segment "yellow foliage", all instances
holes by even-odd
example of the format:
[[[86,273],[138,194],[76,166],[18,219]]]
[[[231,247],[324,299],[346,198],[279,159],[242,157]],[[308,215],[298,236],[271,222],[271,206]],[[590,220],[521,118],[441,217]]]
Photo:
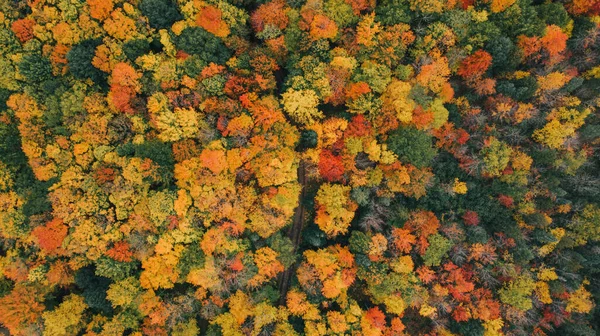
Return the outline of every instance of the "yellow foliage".
[[[558,276],[555,271],[554,268],[541,268],[538,273],[538,279],[542,281],[548,281],[557,280]]]
[[[513,4],[514,4],[516,0],[491,0],[491,2],[490,7],[492,12],[495,13],[502,12]]]
[[[112,304],[115,308],[119,306],[127,307],[133,305],[134,301],[138,296],[141,290],[139,281],[133,277],[129,277],[125,279],[117,282],[110,285],[107,291],[107,298]]]
[[[172,288],[179,276],[179,272],[176,266],[179,260],[179,257],[183,249],[182,245],[176,245],[173,249],[167,250],[165,254],[152,256],[142,262],[142,266],[143,270],[140,276],[140,282],[142,287],[147,289]]]
[[[540,301],[541,302],[545,304],[549,304],[552,303],[552,299],[550,295],[550,291],[548,283],[542,281],[538,281],[537,283],[536,281],[536,288],[535,290]]]
[[[252,310],[253,308],[250,299],[246,294],[239,290],[235,294],[230,297],[229,302],[230,313],[234,317],[237,324],[242,325],[247,318],[252,315]]]
[[[287,114],[296,121],[303,124],[309,125],[324,117],[323,113],[316,108],[319,103],[319,99],[313,90],[298,90],[290,89],[282,95],[284,109]]]
[[[390,264],[391,267],[395,272],[400,273],[405,273],[407,274],[412,272],[414,268],[414,263],[412,259],[409,255],[405,255],[407,256],[402,256],[397,259]]]
[[[44,325],[43,336],[65,336],[77,334],[83,325],[80,323],[83,313],[87,307],[82,296],[71,294],[65,298],[61,304],[54,310],[43,313]]]
[[[384,303],[386,307],[388,312],[395,314],[401,317],[402,317],[403,313],[406,308],[406,304],[405,302],[400,295],[391,295],[393,296],[388,296],[384,298]]]
[[[315,199],[318,208],[315,220],[316,224],[330,237],[346,233],[351,222],[354,217],[354,212],[358,206],[349,198],[350,187],[337,184],[323,184],[319,189]]]
[[[335,333],[341,333],[345,332],[348,328],[349,327],[347,323],[344,315],[337,311],[331,311],[327,312],[327,321],[331,330]]]
[[[484,336],[499,336],[504,335],[501,330],[504,325],[504,321],[500,318],[499,318],[491,320],[485,321],[484,320],[483,325],[485,329]]]
[[[540,248],[538,252],[540,256],[545,256],[552,252],[556,246],[564,236],[566,232],[564,228],[555,228],[550,231],[550,233],[555,237],[556,241],[551,243],[546,244],[541,247]]]
[[[457,178],[455,178],[454,183],[452,189],[456,194],[466,194],[468,190],[466,183],[467,182],[462,182]]]
[[[591,293],[585,289],[582,284],[581,287],[571,294],[567,302],[566,310],[567,312],[582,313],[589,313],[594,306],[594,302],[593,302],[591,297]]]
[[[375,13],[373,12],[364,16],[362,20],[358,23],[357,30],[357,34],[356,38],[358,44],[362,44],[366,47],[371,47],[375,45],[374,37],[379,33],[380,29],[379,23],[375,22]]]
[[[412,121],[413,114],[416,104],[409,96],[412,87],[410,83],[396,80],[393,80],[387,87],[382,97],[385,106],[391,107],[396,112],[396,116],[402,123],[408,123]]]
[[[430,316],[436,313],[437,309],[434,307],[429,306],[428,304],[423,304],[425,305],[422,305],[419,311],[419,315],[427,317]]]

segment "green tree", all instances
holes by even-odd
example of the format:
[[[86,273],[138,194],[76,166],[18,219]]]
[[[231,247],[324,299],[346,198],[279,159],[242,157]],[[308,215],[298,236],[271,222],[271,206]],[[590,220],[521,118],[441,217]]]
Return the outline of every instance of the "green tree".
[[[433,144],[432,136],[425,132],[412,127],[401,127],[396,130],[391,132],[387,141],[388,148],[396,154],[401,162],[409,163],[419,168],[430,166],[431,162],[436,155],[437,151]]]
[[[147,17],[151,27],[159,29],[168,28],[175,22],[183,19],[183,17],[179,11],[176,3],[170,0],[142,0],[139,5],[139,8],[143,15]]]

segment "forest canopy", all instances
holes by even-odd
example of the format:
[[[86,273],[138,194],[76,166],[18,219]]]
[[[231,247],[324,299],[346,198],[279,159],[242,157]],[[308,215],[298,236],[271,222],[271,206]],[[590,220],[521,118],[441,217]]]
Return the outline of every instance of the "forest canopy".
[[[84,335],[209,335],[524,336],[600,335],[600,85],[600,0],[0,0],[0,334],[53,336]]]

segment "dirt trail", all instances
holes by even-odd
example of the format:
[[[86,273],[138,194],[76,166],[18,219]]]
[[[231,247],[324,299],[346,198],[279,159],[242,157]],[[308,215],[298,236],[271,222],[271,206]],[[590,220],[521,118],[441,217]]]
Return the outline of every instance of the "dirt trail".
[[[306,177],[304,163],[301,161],[298,168],[298,181],[301,186],[301,192],[299,196],[299,201],[298,206],[295,210],[293,223],[288,232],[288,236],[292,241],[294,248],[294,255],[297,251],[301,241],[301,235],[303,227],[305,215],[305,207],[303,201],[305,197],[306,181]],[[285,305],[286,298],[292,276],[296,269],[296,264],[292,264],[280,277],[279,282],[280,299],[278,304]]]

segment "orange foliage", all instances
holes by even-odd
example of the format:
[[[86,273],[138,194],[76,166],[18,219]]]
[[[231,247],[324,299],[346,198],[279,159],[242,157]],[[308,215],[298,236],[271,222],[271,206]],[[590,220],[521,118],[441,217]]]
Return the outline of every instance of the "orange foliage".
[[[504,206],[508,208],[512,207],[514,202],[513,198],[509,196],[501,194],[498,197],[499,202]]]
[[[454,320],[458,322],[464,322],[469,320],[471,316],[470,312],[463,306],[457,306],[454,310],[452,314]]]
[[[90,8],[90,16],[93,18],[101,21],[108,18],[114,7],[113,0],[86,0]]]
[[[201,152],[200,159],[203,167],[207,168],[211,171],[216,175],[220,174],[224,170],[228,167],[226,157],[224,152],[220,150],[212,150],[206,149]]]
[[[432,91],[437,93],[442,91],[446,82],[447,78],[450,74],[450,70],[448,66],[448,59],[444,56],[433,59],[435,60],[432,63],[422,66],[419,73],[416,78],[418,83],[428,88]]]
[[[560,27],[555,25],[551,25],[547,27],[545,36],[540,39],[541,44],[548,52],[551,57],[556,57],[566,49],[566,42],[569,36],[563,32]]]
[[[426,266],[421,266],[416,271],[419,278],[423,283],[427,284],[431,282],[436,279],[436,274],[433,270]]]
[[[131,104],[131,100],[135,97],[136,93],[135,89],[131,87],[116,85],[112,85],[108,96],[109,100],[117,111],[123,112],[129,114],[134,114],[135,110]]]
[[[106,255],[113,259],[117,261],[124,262],[130,262],[132,259],[133,254],[129,249],[129,245],[128,243],[124,241],[120,241],[120,242],[115,243],[112,248],[107,251],[106,250]]]
[[[74,276],[73,272],[67,263],[59,260],[53,263],[47,273],[46,276],[50,284],[56,285],[60,286],[65,287],[74,282]]]
[[[569,12],[575,15],[596,15],[600,14],[600,0],[572,0],[568,5],[567,3],[567,8]]]
[[[519,35],[517,45],[522,53],[524,58],[527,58],[539,52],[542,46],[541,42],[539,38],[535,36],[531,37],[528,37],[524,35]]]
[[[376,1],[370,0],[345,0],[345,2],[351,6],[355,15],[359,15],[361,11],[365,10],[374,6],[375,2]]]
[[[416,242],[416,237],[410,233],[410,230],[402,228],[395,228],[392,232],[392,237],[394,246],[401,252],[406,253],[410,252],[410,251]]]
[[[484,50],[479,50],[474,53],[463,60],[457,72],[459,75],[465,78],[474,77],[482,76],[492,63],[492,56]]]
[[[365,314],[365,318],[371,325],[372,326],[379,329],[384,329],[386,323],[385,318],[385,314],[377,307],[373,307],[368,310]]]
[[[26,18],[24,19],[20,19],[13,22],[11,26],[11,29],[22,44],[33,38],[33,26],[35,25],[35,21],[31,19]]]
[[[43,295],[33,288],[26,287],[22,285],[18,285],[8,294],[0,299],[0,323],[6,327],[12,335],[23,335],[30,334],[34,330],[27,331],[27,327],[39,321],[42,313],[45,309],[44,305],[38,301]]]
[[[38,239],[38,245],[44,250],[49,253],[55,252],[62,244],[63,240],[67,236],[68,230],[67,226],[63,223],[62,219],[55,218],[43,226],[39,226],[34,229],[31,233]]]
[[[336,23],[328,17],[321,14],[316,14],[313,18],[310,27],[310,34],[314,39],[329,38],[333,38],[337,35],[338,29]]]
[[[197,145],[193,139],[185,139],[174,143],[172,147],[174,157],[177,162],[181,162],[194,157],[199,156],[200,152]]]
[[[141,90],[141,85],[138,80],[143,76],[137,72],[132,66],[127,63],[121,62],[122,63],[117,63],[112,71],[111,84],[114,85],[127,86],[133,88],[137,91]]]
[[[115,171],[113,168],[107,167],[102,167],[97,169],[96,169],[94,173],[94,177],[96,181],[99,185],[103,185],[107,183],[112,182],[115,178]]]
[[[426,249],[429,245],[427,239],[431,235],[437,233],[440,226],[440,222],[432,211],[417,211],[410,214],[409,220],[405,223],[404,228],[411,231],[416,233],[418,238],[418,244],[420,248],[420,254],[424,254]]]
[[[287,11],[285,2],[282,0],[275,0],[268,3],[260,5],[256,11],[255,10],[250,19],[250,22],[255,31],[259,32],[263,31],[266,25],[274,25],[280,29],[284,29],[288,24],[289,19],[286,13]]]
[[[230,32],[229,28],[226,23],[222,19],[222,14],[221,10],[213,6],[206,6],[199,11],[196,18],[196,23],[207,31],[219,37],[223,37],[228,36]]]
[[[357,82],[355,83],[350,83],[347,88],[346,91],[346,97],[350,98],[351,99],[356,99],[362,95],[371,92],[371,90],[366,82]]]
[[[67,69],[68,60],[67,60],[66,56],[70,49],[71,48],[67,46],[62,44],[57,44],[54,48],[49,58],[55,71],[64,75],[66,73]]]

